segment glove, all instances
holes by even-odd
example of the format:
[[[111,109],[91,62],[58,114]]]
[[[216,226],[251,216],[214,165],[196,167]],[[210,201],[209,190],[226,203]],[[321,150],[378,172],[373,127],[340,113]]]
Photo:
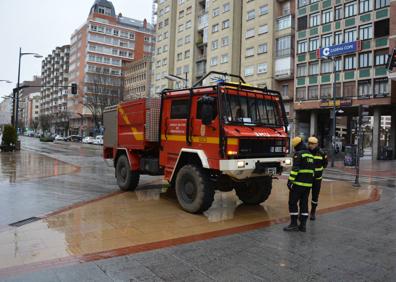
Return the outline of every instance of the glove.
[[[292,190],[293,185],[292,181],[288,180],[287,185],[288,189],[291,190]]]

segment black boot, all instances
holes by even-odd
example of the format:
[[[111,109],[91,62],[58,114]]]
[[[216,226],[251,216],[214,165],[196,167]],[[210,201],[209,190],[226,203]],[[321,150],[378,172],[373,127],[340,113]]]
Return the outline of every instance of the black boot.
[[[315,220],[316,218],[316,204],[315,206],[313,205],[312,205],[310,213],[310,220]]]
[[[300,225],[298,226],[298,230],[302,232],[306,232],[306,224],[308,216],[302,216],[301,219]]]
[[[297,220],[298,216],[296,215],[292,215],[290,216],[291,218],[291,223],[287,226],[282,229],[285,231],[298,231],[299,229],[298,230]]]

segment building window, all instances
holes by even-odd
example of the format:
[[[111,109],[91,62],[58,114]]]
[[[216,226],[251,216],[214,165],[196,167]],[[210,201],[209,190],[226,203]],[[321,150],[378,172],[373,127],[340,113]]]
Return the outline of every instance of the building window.
[[[371,56],[372,58],[371,52],[367,52],[369,53],[360,53],[359,56],[359,66],[360,68],[371,67],[372,63],[371,62]]]
[[[332,70],[333,64],[331,60],[326,60],[321,62],[321,73],[328,73],[332,72]]]
[[[220,63],[223,64],[228,63],[229,59],[229,58],[228,54],[225,54],[221,55]]]
[[[263,34],[268,33],[269,29],[268,30],[268,25],[266,24],[264,25],[259,26],[258,33],[259,35]]]
[[[222,24],[222,29],[226,29],[230,27],[230,20],[226,19],[228,20],[223,21]]]
[[[259,9],[259,15],[261,16],[267,14],[268,14],[269,11],[268,6],[268,5],[262,5],[264,6],[260,6]]]
[[[387,36],[389,35],[390,22],[389,19],[385,19],[385,20],[376,21],[374,24],[374,37],[377,38]]]
[[[319,38],[317,37],[313,38],[311,38],[309,43],[310,45],[309,51],[316,51],[319,47]]]
[[[249,47],[251,48],[247,48],[245,53],[245,57],[249,57],[254,56],[254,49],[255,51],[254,47]]]
[[[305,6],[309,4],[309,0],[298,0],[298,6],[299,8]]]
[[[221,44],[223,48],[224,47],[229,45],[229,38],[227,35],[225,38],[224,36],[221,40]]]
[[[297,88],[296,91],[296,100],[300,101],[305,100],[306,100],[306,88],[304,87],[300,87],[302,88]]]
[[[223,13],[230,11],[230,3],[225,3],[223,6]]]
[[[220,12],[220,8],[218,7],[214,9],[213,10],[213,14],[212,12],[213,17],[215,17],[219,16]]]
[[[320,14],[318,13],[316,14],[314,14],[310,15],[310,27],[314,27],[319,25],[320,23]]]
[[[257,73],[260,74],[267,73],[267,63],[261,63],[257,65]]]
[[[180,24],[178,27],[178,32],[182,32],[184,29],[184,24]]]
[[[216,56],[214,57],[212,57],[210,63],[211,66],[216,66],[218,63],[218,57]]]
[[[359,39],[362,40],[371,39],[373,37],[372,30],[372,26],[370,23],[369,25],[361,26],[359,28]]]
[[[244,72],[244,76],[246,77],[254,75],[254,66],[249,66],[245,68]]]
[[[307,16],[303,16],[303,17],[298,18],[297,23],[297,30],[299,31],[307,29]]]
[[[190,50],[186,50],[184,53],[184,58],[186,59],[190,58]]]
[[[356,97],[356,82],[354,81],[350,82],[344,82],[343,87],[343,97],[347,98]]]
[[[185,35],[185,44],[192,42],[191,41],[191,35],[187,35],[186,37]]]
[[[329,9],[322,12],[322,24],[325,24],[331,22],[333,18],[333,13],[332,9]]]
[[[322,47],[327,47],[332,45],[332,35],[330,34],[328,35],[323,35],[322,38]]]
[[[307,52],[307,40],[300,40],[302,41],[298,41],[297,46],[297,50],[298,54]]]
[[[184,10],[180,11],[179,12],[179,19],[182,19],[184,16]]]
[[[344,30],[345,34],[344,39],[345,37],[345,43],[350,42],[352,42],[356,40],[356,29],[351,29],[347,30]]]
[[[218,47],[218,40],[213,40],[211,44],[211,48],[212,50],[216,50]]]
[[[255,19],[255,10],[251,10],[247,12],[247,21],[249,21]]]
[[[356,7],[356,2],[353,2],[345,4],[345,9],[344,7],[345,14],[345,18],[351,17],[356,15],[357,10]]]
[[[344,70],[351,70],[356,68],[356,59],[355,55],[351,55],[353,56],[345,56],[344,59]]]
[[[314,63],[309,63],[309,75],[315,75],[319,74],[319,63],[317,62],[312,62]]]
[[[254,37],[255,35],[255,29],[253,28],[251,28],[247,30],[245,36],[246,40],[248,38]]]
[[[387,63],[388,55],[388,49],[383,49],[385,50],[380,50],[375,52],[375,66],[384,65]]]
[[[212,33],[215,33],[219,31],[219,24],[216,24],[212,25]]]
[[[389,2],[391,1],[387,0],[376,0],[376,9],[379,9],[384,7],[389,6]]]
[[[337,45],[341,44],[343,41],[343,35],[341,31],[339,32],[335,32],[334,37],[334,44]]]
[[[335,9],[335,19],[336,21],[342,19],[343,15],[342,11],[343,12],[342,6],[340,5],[341,6],[336,6]]]
[[[186,15],[187,15],[191,14],[192,10],[192,6],[188,6],[190,7],[187,7],[186,11]]]
[[[183,45],[183,38],[179,38],[177,41],[177,46],[179,47]]]
[[[276,56],[280,57],[283,56],[290,56],[291,54],[291,36],[286,36],[276,39]]]
[[[360,13],[364,13],[368,12],[372,10],[372,3],[371,5],[372,0],[361,0],[360,3],[359,7],[359,11]]]
[[[297,77],[302,77],[307,76],[307,64],[303,63],[304,64],[298,64],[297,67]]]
[[[178,53],[177,56],[177,61],[180,61],[184,58],[182,56],[184,55],[182,53]]]
[[[390,93],[389,92],[388,78],[383,78],[379,79],[374,79],[374,97],[382,96],[386,96]]]
[[[321,85],[320,92],[320,98],[324,100],[327,99],[328,99],[332,96],[331,92],[332,94],[332,86],[331,84],[327,84],[325,85]]]
[[[287,84],[283,85],[282,84],[281,93],[282,98],[287,99],[289,99],[289,85]]]
[[[189,20],[185,23],[185,28],[186,30],[191,28],[192,24],[192,22],[193,21]]]
[[[341,58],[337,58],[335,62],[336,62],[336,71],[342,71],[342,60]]]
[[[371,86],[372,88],[371,80],[363,80],[358,82],[358,96],[361,97],[367,97],[371,96],[372,92]]]
[[[261,54],[269,52],[268,51],[268,45],[267,43],[263,43],[263,44],[258,45],[257,52],[257,54]]]
[[[308,99],[311,100],[317,100],[318,98],[318,86],[309,86],[308,89]]]

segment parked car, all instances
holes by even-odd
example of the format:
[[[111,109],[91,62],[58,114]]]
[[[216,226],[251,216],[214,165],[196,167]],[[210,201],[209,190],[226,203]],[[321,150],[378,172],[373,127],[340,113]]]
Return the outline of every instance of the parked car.
[[[96,136],[96,137],[93,142],[93,144],[98,145],[103,145],[103,135],[100,135]]]
[[[95,139],[95,138],[91,136],[88,136],[82,139],[82,143],[87,144],[93,144],[93,143]]]
[[[66,136],[65,141],[72,142],[80,142],[82,141],[82,137],[78,135],[71,135],[67,137]]]
[[[56,135],[54,138],[55,141],[65,141],[65,138],[64,137],[60,135]]]

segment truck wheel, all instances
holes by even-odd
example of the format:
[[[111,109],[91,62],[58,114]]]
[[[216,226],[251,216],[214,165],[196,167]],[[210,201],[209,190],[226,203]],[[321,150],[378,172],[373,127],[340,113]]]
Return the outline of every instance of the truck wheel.
[[[244,204],[251,205],[258,205],[267,200],[271,193],[272,187],[272,178],[268,177],[269,178],[261,178],[263,179],[249,181],[248,183],[239,183],[235,189],[236,193],[239,198]]]
[[[186,165],[179,170],[176,179],[175,188],[178,201],[182,208],[186,211],[193,213],[201,213],[207,210],[211,205],[214,199],[214,193],[213,184],[210,180],[208,174],[202,169],[192,165]]]
[[[139,182],[140,174],[136,171],[132,171],[129,165],[129,161],[125,155],[121,155],[118,159],[117,161],[116,168],[116,175],[117,183],[120,189],[124,191],[132,190],[133,191],[137,186]]]

